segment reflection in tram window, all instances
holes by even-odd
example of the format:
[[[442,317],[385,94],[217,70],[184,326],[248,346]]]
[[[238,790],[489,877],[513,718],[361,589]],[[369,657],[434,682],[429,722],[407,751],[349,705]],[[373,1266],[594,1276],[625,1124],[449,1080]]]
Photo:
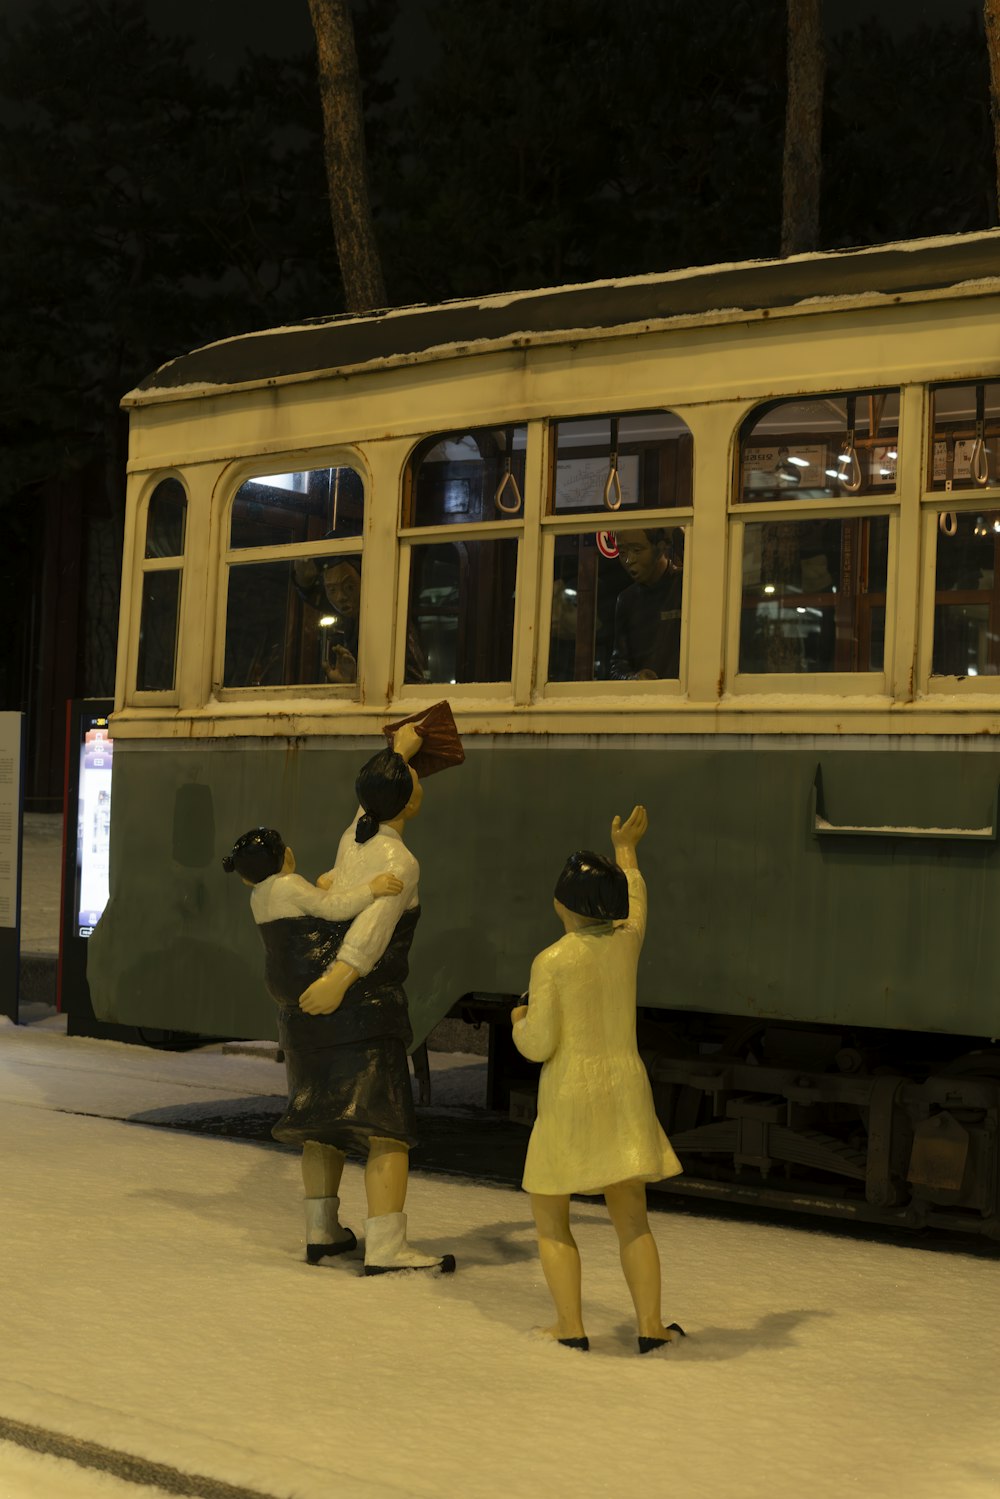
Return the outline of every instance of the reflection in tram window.
[[[947,512],[938,518],[932,674],[961,677],[990,676],[1000,674],[1000,598],[998,594],[1000,538],[1000,510],[980,514]]]
[[[563,514],[646,508],[673,508],[692,504],[692,437],[684,421],[670,412],[650,412],[600,416],[554,423],[553,466],[550,513]]]
[[[675,527],[619,531],[611,539],[619,554],[613,559],[603,554],[593,533],[555,538],[549,662],[549,681],[630,680],[674,679],[679,673],[683,588],[684,530]]]
[[[361,556],[341,554],[322,558],[248,563],[230,567],[226,621],[224,687],[250,687],[324,683],[347,686],[357,680],[361,586]]]
[[[856,516],[747,524],[744,530],[743,581],[739,667],[741,673],[876,672],[883,669],[889,518]]]
[[[181,573],[179,569],[147,571],[143,576],[136,684],[137,691],[170,691],[174,689],[175,678]]]
[[[353,538],[362,534],[365,490],[360,475],[349,467],[327,467],[308,471],[256,476],[241,484],[233,501],[231,525],[231,548],[286,545],[329,539]]]
[[[415,546],[410,551],[409,607],[410,613],[407,648],[407,679],[434,683],[503,682],[511,680],[518,541],[513,538],[500,540],[458,540]],[[422,675],[410,674],[418,650],[423,661]]]
[[[467,525],[484,521],[512,519],[522,517],[527,429],[522,425],[479,429],[430,437],[417,447],[408,466],[403,521],[404,526]]]
[[[858,494],[882,494],[895,491],[898,454],[899,390],[863,391],[777,402],[756,409],[745,422],[741,433],[738,499],[746,503],[785,500],[849,499]]]
[[[177,479],[167,478],[158,484],[150,498],[147,517],[145,559],[179,557],[183,555],[187,501],[184,487]]]
[[[931,391],[932,418],[931,471],[929,477],[929,487],[935,490],[976,489],[1000,484],[1000,382],[977,382],[971,384],[939,386]]]

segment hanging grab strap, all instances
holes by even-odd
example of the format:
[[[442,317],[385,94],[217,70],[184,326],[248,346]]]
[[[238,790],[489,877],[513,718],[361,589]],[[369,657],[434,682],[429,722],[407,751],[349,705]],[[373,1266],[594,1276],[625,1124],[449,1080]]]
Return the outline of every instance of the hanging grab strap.
[[[970,458],[970,473],[973,481],[977,486],[984,487],[989,484],[989,456],[985,443],[985,385],[981,382],[976,384],[976,435]]]
[[[842,467],[840,478],[841,487],[850,494],[856,494],[862,489],[863,475],[855,445],[855,396],[849,396],[846,403],[847,429],[844,441],[841,448],[840,458],[848,460]]]
[[[955,441],[953,434],[949,431],[945,437],[945,491],[950,492],[953,488],[954,479]],[[958,520],[957,513],[953,511],[939,513],[939,532],[944,536],[953,537],[957,534],[958,526]]]
[[[516,478],[512,472],[513,442],[514,428],[508,427],[505,431],[504,471],[495,491],[494,500],[495,507],[500,514],[511,515],[517,514],[522,507],[523,501]],[[512,492],[513,504],[504,504],[504,495],[509,488]]]
[[[618,418],[613,416],[610,420],[610,439],[609,470],[603,493],[604,504],[607,509],[617,510],[621,507],[623,497],[618,465]]]

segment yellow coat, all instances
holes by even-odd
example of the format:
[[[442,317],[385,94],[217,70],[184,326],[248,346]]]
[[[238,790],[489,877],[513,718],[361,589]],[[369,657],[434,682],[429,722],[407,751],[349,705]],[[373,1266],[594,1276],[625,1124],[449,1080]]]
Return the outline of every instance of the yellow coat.
[[[536,957],[531,970],[527,1015],[513,1025],[513,1038],[520,1053],[543,1064],[539,1085],[537,1118],[530,1137],[522,1185],[529,1192],[552,1195],[601,1193],[607,1186],[633,1179],[655,1181],[681,1173],[682,1168],[656,1117],[649,1080],[636,1045],[636,979],[638,959],[646,924],[646,890],[640,873],[626,870],[629,888],[629,917],[625,922],[584,928],[568,934]]]

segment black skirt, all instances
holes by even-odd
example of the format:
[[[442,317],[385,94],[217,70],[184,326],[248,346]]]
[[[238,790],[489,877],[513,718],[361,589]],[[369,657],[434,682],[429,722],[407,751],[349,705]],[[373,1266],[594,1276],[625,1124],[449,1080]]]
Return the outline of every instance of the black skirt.
[[[415,1117],[406,1051],[412,1037],[403,982],[408,974],[408,954],[420,909],[416,908],[403,914],[381,958],[370,973],[352,983],[339,1009],[330,1015],[308,1015],[298,1007],[297,998],[331,963],[351,923],[318,923],[309,919],[270,922],[259,927],[268,955],[268,986],[279,1001],[278,1024],[279,1042],[284,1052],[289,1095],[288,1108],[271,1132],[282,1143],[303,1144],[310,1141],[331,1145],[346,1152],[365,1154],[372,1138],[396,1140],[410,1147],[416,1143]]]
[[[410,1147],[416,1143],[414,1107],[406,1049],[401,1039],[383,1036],[368,1042],[347,1042],[305,1052],[285,1049],[289,1096],[287,1111],[271,1130],[274,1138],[284,1143],[303,1144],[312,1141],[333,1146],[347,1153],[365,1155],[373,1138],[396,1140]]]

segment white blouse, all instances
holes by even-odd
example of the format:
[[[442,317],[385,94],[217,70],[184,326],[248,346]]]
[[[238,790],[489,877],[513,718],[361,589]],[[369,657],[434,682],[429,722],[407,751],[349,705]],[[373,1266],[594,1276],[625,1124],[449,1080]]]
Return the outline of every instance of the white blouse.
[[[338,953],[338,959],[350,965],[361,976],[368,974],[385,951],[396,925],[405,911],[418,905],[419,864],[394,828],[382,823],[376,834],[363,844],[356,841],[355,829],[362,812],[361,808],[340,839],[335,867],[324,876],[332,880],[331,893],[340,892],[346,895],[360,883],[369,881],[378,874],[391,873],[399,878],[403,887],[398,895],[378,898],[355,918]]]

